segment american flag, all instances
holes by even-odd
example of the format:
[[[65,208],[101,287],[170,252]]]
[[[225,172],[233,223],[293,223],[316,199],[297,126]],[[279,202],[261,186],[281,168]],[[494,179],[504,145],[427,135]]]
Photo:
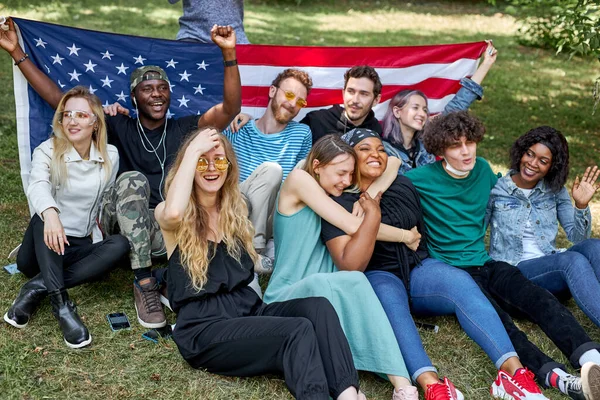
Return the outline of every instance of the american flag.
[[[68,27],[14,17],[21,45],[32,61],[65,91],[77,85],[84,85],[101,98],[104,104],[121,103],[134,115],[130,100],[129,80],[130,72],[143,65],[157,65],[165,69],[171,82],[171,103],[168,113],[169,118],[202,113],[222,100],[223,65],[220,48],[211,44],[202,44],[107,33]],[[377,118],[382,117],[391,97],[401,89],[414,88],[422,90],[429,98],[429,108],[433,113],[440,112],[460,88],[459,79],[474,73],[478,59],[486,47],[485,41],[461,44],[405,47],[328,47],[249,45],[237,45],[237,53],[242,82],[242,111],[258,117],[263,113],[268,101],[268,89],[275,76],[284,69],[291,67],[303,69],[311,75],[314,85],[308,99],[309,106],[302,110],[297,119],[302,118],[308,111],[342,103],[343,73],[354,65],[368,64],[376,68],[383,82],[382,101],[375,109]],[[53,111],[26,82],[17,66],[13,70],[21,174],[24,187],[27,186],[32,150],[50,136]]]

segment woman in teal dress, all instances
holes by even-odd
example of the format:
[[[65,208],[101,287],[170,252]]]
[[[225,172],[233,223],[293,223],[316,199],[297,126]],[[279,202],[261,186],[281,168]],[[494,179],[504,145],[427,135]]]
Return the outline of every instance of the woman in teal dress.
[[[338,196],[359,177],[356,172],[354,150],[336,135],[329,135],[317,141],[309,154],[303,170],[296,169],[289,174],[280,191],[274,220],[275,260],[274,270],[264,297],[265,303],[316,296],[326,297],[335,308],[350,345],[355,365],[358,370],[370,371],[387,375],[394,386],[393,400],[418,400],[416,387],[411,386],[406,367],[390,324],[380,303],[363,273],[352,271],[338,271],[321,239],[321,217],[354,237],[356,254],[347,254],[353,257],[371,255],[376,240],[404,242],[413,245],[419,241],[412,232],[380,224],[380,210],[368,194],[360,201],[368,206],[363,219],[353,216],[328,196]],[[383,176],[374,189],[377,202],[379,189],[386,189],[398,173],[392,170]]]

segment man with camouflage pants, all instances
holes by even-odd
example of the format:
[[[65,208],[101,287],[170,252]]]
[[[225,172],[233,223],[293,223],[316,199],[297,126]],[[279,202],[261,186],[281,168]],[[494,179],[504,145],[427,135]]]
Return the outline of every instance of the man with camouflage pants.
[[[107,121],[110,142],[118,148],[121,156],[120,173],[112,189],[104,196],[101,223],[104,232],[113,232],[118,229],[120,233],[128,238],[131,246],[130,259],[135,276],[134,285],[135,305],[139,323],[146,328],[158,328],[166,325],[166,319],[161,305],[158,282],[151,274],[152,258],[165,258],[166,251],[162,235],[154,216],[154,207],[163,200],[163,189],[168,167],[172,162],[182,141],[187,134],[200,126],[213,126],[219,129],[225,128],[241,108],[241,93],[240,78],[235,55],[235,33],[228,27],[213,29],[213,41],[222,48],[225,66],[223,103],[214,106],[201,116],[189,116],[176,119],[167,119],[166,115],[170,102],[170,86],[168,76],[162,68],[155,66],[144,66],[133,71],[131,77],[131,97],[139,118],[129,118],[128,111],[116,103],[105,108],[105,112],[111,116]]]
[[[161,306],[157,281],[151,274],[152,257],[166,255],[161,233],[154,217],[154,208],[163,198],[162,190],[168,167],[173,159],[184,136],[201,126],[211,126],[224,130],[241,109],[241,85],[235,50],[236,37],[232,27],[215,25],[211,31],[212,40],[221,48],[224,62],[224,88],[223,103],[214,106],[201,116],[192,116],[167,120],[166,116],[170,103],[170,86],[168,77],[164,70],[156,66],[144,66],[133,71],[131,77],[131,99],[137,111],[138,118],[130,118],[126,109],[116,103],[105,108],[109,142],[118,148],[120,156],[119,175],[114,187],[105,199],[101,225],[105,233],[111,233],[117,230],[129,240],[131,246],[130,259],[135,276],[134,285],[134,299],[139,321],[143,326],[151,328],[166,326],[166,319]],[[18,42],[16,33],[12,30],[5,36],[1,45],[14,59],[19,60],[18,67],[34,90],[55,110],[63,94],[60,88],[28,59]]]

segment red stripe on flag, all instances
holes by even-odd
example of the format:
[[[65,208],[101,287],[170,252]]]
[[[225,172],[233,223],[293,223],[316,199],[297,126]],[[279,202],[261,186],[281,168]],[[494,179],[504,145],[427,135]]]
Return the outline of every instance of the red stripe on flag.
[[[440,78],[431,78],[413,85],[387,85],[382,88],[382,102],[391,98],[400,91],[405,89],[420,90],[426,94],[429,98],[442,98],[451,93],[457,92],[460,87],[459,81]],[[343,102],[341,89],[322,89],[316,88],[311,90],[307,100],[310,107],[326,107],[335,104],[340,104]],[[242,89],[242,105],[248,107],[266,107],[268,103],[268,97],[269,87],[245,86]]]
[[[488,45],[484,42],[474,42],[472,43],[423,46],[389,47],[327,47],[305,46],[243,45],[237,45],[236,50],[239,63],[243,65],[267,65],[285,67],[317,67],[321,66],[334,67],[348,67],[367,64],[377,68],[400,68],[427,63],[450,63],[462,58],[478,59]]]

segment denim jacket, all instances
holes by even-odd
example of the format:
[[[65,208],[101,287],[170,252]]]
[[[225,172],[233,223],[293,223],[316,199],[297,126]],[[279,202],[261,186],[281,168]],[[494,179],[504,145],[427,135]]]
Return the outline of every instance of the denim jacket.
[[[398,175],[404,175],[405,173],[413,168],[412,162],[407,153],[399,149],[386,139],[382,140],[384,148],[388,156],[394,156],[398,158],[402,161],[398,171]],[[421,140],[418,138],[415,144],[416,148],[415,163],[416,167],[433,163],[436,159],[435,156],[427,152]]]
[[[489,254],[494,260],[503,261],[516,266],[520,261],[523,253],[523,233],[527,219],[531,222],[537,243],[543,253],[548,255],[563,251],[565,249],[557,249],[555,244],[559,221],[570,241],[576,244],[590,237],[591,233],[591,215],[589,207],[581,210],[573,206],[568,190],[564,187],[557,193],[551,191],[544,180],[538,182],[528,198],[516,185],[510,176],[516,172],[510,171],[504,177],[500,178],[491,192],[486,211],[485,224],[491,223],[491,233]]]
[[[457,111],[467,110],[475,100],[480,100],[483,95],[483,89],[480,85],[468,78],[462,78],[460,82],[462,86],[451,101],[447,104],[442,113],[442,115]],[[385,140],[383,142],[386,153],[390,156],[394,156],[402,160],[398,173],[402,175],[413,168],[412,162],[407,154],[389,141]],[[436,161],[435,156],[427,152],[421,140],[417,138],[417,143],[414,144],[417,146],[415,157],[415,167],[430,164]]]

